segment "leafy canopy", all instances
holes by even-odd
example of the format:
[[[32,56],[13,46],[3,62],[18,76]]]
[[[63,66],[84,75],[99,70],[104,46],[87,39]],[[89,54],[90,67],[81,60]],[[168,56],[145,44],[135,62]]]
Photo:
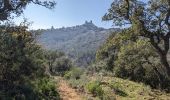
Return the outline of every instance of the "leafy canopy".
[[[27,5],[31,3],[43,6],[50,9],[54,8],[56,4],[54,1],[51,1],[47,0],[49,1],[39,0],[0,0],[0,20],[6,20],[13,14],[20,15],[26,7]]]
[[[125,25],[130,27],[129,29],[133,31],[133,33],[137,36],[141,36],[149,39],[149,41],[154,48],[156,50],[160,57],[160,60],[166,70],[165,73],[167,73],[168,77],[170,77],[170,67],[167,59],[167,55],[169,50],[170,28],[170,1],[168,0],[114,0],[112,4],[111,3],[111,7],[105,15],[104,14],[103,20],[112,20],[114,25],[119,26]]]

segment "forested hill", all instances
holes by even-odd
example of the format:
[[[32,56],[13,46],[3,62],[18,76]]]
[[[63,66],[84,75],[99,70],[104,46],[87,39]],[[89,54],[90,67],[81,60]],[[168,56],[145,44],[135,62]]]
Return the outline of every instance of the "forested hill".
[[[103,44],[103,43],[108,37],[112,31],[117,31],[120,29],[106,29],[98,27],[95,25],[94,25],[92,21],[88,22],[86,21],[84,24],[65,28],[66,27],[56,29],[52,27],[51,29],[43,30],[41,35],[38,37],[38,41],[41,45],[47,49],[58,50],[65,52],[69,57],[73,59],[73,60],[77,65],[78,66],[85,66],[92,62],[93,61],[95,57],[95,53],[99,46]]]

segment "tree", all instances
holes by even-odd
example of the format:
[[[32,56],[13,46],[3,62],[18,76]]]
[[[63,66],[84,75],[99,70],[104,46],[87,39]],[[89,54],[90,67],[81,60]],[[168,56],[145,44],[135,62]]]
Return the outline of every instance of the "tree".
[[[159,55],[160,56],[160,60],[165,69],[166,69],[165,72],[169,78],[170,76],[170,67],[167,59],[167,55],[169,50],[170,28],[170,1],[168,0],[123,0],[114,0],[112,4],[111,3],[111,7],[105,15],[103,16],[103,20],[113,20],[114,25],[119,26],[125,25],[125,26],[129,27],[133,30],[136,35],[145,37],[149,39],[149,41],[151,44],[155,49]]]
[[[63,55],[64,57],[64,53],[56,51],[46,51],[45,57],[47,61],[47,63],[49,70],[50,73],[53,73],[53,66],[56,60],[62,57]]]
[[[168,83],[170,82],[170,81],[166,75],[165,70],[160,61],[159,60],[159,56],[149,41],[149,40],[150,39],[139,36],[135,36],[137,35],[130,29],[126,29],[118,33],[112,33],[107,40],[101,47],[97,52],[96,57],[96,61],[95,66],[89,67],[92,69],[90,70],[101,71],[104,69],[104,71],[112,71],[114,75],[114,76],[139,82],[142,82],[146,84],[151,86],[153,88],[170,90],[170,87]],[[105,63],[100,63],[100,62],[104,62]]]
[[[17,15],[20,15],[26,7],[27,5],[31,3],[43,6],[50,9],[54,8],[54,7],[56,3],[54,1],[50,1],[36,0],[0,0],[0,18],[1,22],[3,20],[7,20],[11,15],[13,13]]]
[[[7,100],[5,99],[13,100],[11,99],[27,100],[31,100],[52,99],[59,100],[59,96],[56,90],[55,85],[51,83],[49,78],[45,73],[45,59],[43,53],[43,51],[40,46],[36,44],[35,37],[36,33],[32,33],[31,31],[28,31],[28,25],[26,21],[18,26],[10,23],[0,23],[0,91],[0,99]],[[44,6],[47,8],[51,9],[55,6],[55,2],[48,1],[32,0],[0,0],[0,22],[3,21],[8,20],[13,14],[20,15],[28,4],[32,3]]]
[[[73,65],[70,59],[66,57],[64,53],[57,51],[58,50],[52,51],[48,50],[47,52],[46,50],[45,58],[47,62],[47,67],[49,70],[47,71],[49,71],[51,75],[64,75],[65,72],[70,70],[71,67],[73,67]]]
[[[6,95],[11,95],[11,97],[20,93],[23,93],[24,95],[24,90],[28,92],[28,90],[23,88],[27,86],[29,85],[27,85],[25,86],[26,83],[29,84],[30,80],[33,80],[39,78],[37,77],[42,77],[45,75],[44,72],[44,66],[43,61],[44,63],[43,57],[41,53],[42,53],[40,46],[39,46],[35,43],[34,36],[31,32],[27,31],[27,27],[25,26],[14,26],[8,25],[10,26],[1,26],[0,29],[0,88],[4,93]],[[1,97],[1,93],[0,96],[1,100],[2,99]],[[18,87],[18,91],[17,89]]]
[[[160,63],[158,55],[155,51],[154,49],[148,41],[148,39],[144,38],[136,38],[135,41],[131,41],[133,40],[131,36],[130,37],[130,33],[128,37],[127,34],[129,33],[119,34],[112,39],[113,41],[117,39],[116,38],[120,40],[118,41],[123,41],[115,45],[119,46],[120,44],[120,48],[116,48],[118,49],[118,51],[116,55],[115,54],[116,58],[114,61],[114,74],[119,77],[123,78],[127,78],[134,81],[142,82],[149,85],[154,88],[165,89],[166,89],[170,86],[166,83],[170,82],[167,80],[165,75],[164,74],[164,69],[162,68],[162,64]],[[126,34],[126,38],[125,35],[123,34]]]

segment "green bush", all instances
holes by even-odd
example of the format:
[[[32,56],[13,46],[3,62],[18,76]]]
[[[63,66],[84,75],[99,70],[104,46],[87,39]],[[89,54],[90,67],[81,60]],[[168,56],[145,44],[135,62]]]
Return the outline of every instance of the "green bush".
[[[66,79],[70,79],[71,77],[72,72],[70,71],[69,71],[65,73],[64,78]]]
[[[28,84],[17,85],[13,85],[13,88],[10,88],[10,90],[1,90],[0,95],[0,100],[33,100],[38,99],[38,97],[34,91],[33,90],[32,84],[31,86],[28,82]]]
[[[80,77],[83,73],[83,70],[82,69],[77,67],[73,67],[70,71],[66,72],[64,76],[66,79],[72,79],[70,78],[75,79],[80,79]]]
[[[169,80],[167,76],[164,72],[165,71],[160,61],[159,55],[157,53],[151,44],[149,39],[139,37],[130,29],[127,30],[123,31],[114,35],[114,33],[108,38],[104,45],[100,48],[99,49],[96,54],[96,59],[97,63],[94,67],[90,67],[90,71],[96,71],[96,70],[101,72],[103,69],[107,71],[113,72],[113,74],[117,77],[118,77],[144,83],[151,86],[153,88],[162,89],[167,90],[167,89],[170,85],[168,84],[164,84],[169,82]],[[101,63],[101,62],[105,62],[106,63]]]
[[[35,35],[37,34],[34,34],[29,31],[28,32],[27,26],[22,26],[8,25],[6,26],[0,26],[0,76],[0,91],[1,89],[0,96],[0,100],[13,100],[11,99],[23,100],[24,98],[28,100],[35,100],[37,97],[33,87],[30,82],[39,78],[46,76],[45,69],[45,62],[44,58],[43,51],[40,46],[35,43]]]
[[[0,100],[14,100],[12,99],[17,100],[60,100],[60,97],[56,89],[56,87],[54,83],[48,78],[42,78],[38,79],[36,81],[32,81],[31,84],[28,80],[27,83],[25,83],[18,85],[12,86],[14,87],[9,90],[5,91],[6,90],[2,90],[0,93]]]
[[[91,82],[86,85],[87,90],[95,96],[99,96],[97,97],[101,98],[103,97],[104,92],[101,86],[100,87],[100,82],[96,81],[93,81]]]
[[[145,83],[145,84],[149,85],[154,88],[158,88],[167,89],[168,85],[164,84],[168,82],[168,80],[163,72],[164,69],[163,68],[158,58],[158,56],[155,52],[151,45],[149,44],[148,40],[144,39],[138,39],[137,41],[133,42],[132,41],[127,44],[128,45],[121,46],[121,47],[117,55],[118,56],[116,60],[115,61],[115,65],[114,70],[115,76],[123,78],[127,78],[134,81],[141,82]]]
[[[56,85],[48,78],[42,78],[44,79],[39,79],[33,82],[34,90],[37,95],[39,99],[51,100],[51,99],[55,100],[59,100],[60,98],[60,97],[56,89]]]
[[[114,84],[110,84],[110,88],[114,90],[115,94],[126,97],[127,95],[128,94],[124,92],[121,85],[118,83],[112,83]]]
[[[116,100],[115,95],[114,97],[112,93],[105,94],[107,93],[105,93],[102,99],[103,100]]]
[[[71,87],[75,89],[77,89],[78,88],[80,84],[79,80],[74,79],[70,79],[68,82]]]
[[[79,90],[81,91],[79,92],[84,92],[84,88],[89,81],[90,80],[89,77],[84,74],[82,75],[81,76],[79,80],[73,79],[69,79],[68,82],[70,86]]]
[[[45,54],[46,52],[45,57],[49,70],[50,74],[53,75],[58,75],[63,76],[65,73],[66,72],[70,70],[73,65],[70,59],[65,56],[64,53],[57,51],[46,51]]]

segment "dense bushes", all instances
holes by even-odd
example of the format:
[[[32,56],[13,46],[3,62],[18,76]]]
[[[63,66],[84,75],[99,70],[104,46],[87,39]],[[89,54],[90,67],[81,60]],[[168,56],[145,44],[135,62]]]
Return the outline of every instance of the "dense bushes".
[[[60,98],[60,97],[56,89],[56,85],[53,83],[55,82],[53,82],[48,78],[44,78],[40,79],[37,79],[37,80],[33,82],[34,90],[36,94],[40,100],[44,99],[47,100],[59,100]]]
[[[116,34],[117,33],[112,33],[103,45],[97,50],[96,55],[96,62],[100,62],[95,64],[97,64],[97,66],[95,66],[95,69],[97,69],[97,71],[101,70],[105,69],[104,70],[112,72],[113,70],[114,62],[116,58],[117,50],[117,48],[114,43],[112,39],[113,39],[113,38]]]
[[[99,85],[101,85],[100,82],[96,81],[91,81],[93,82],[89,82],[86,86],[87,90],[93,94],[95,96],[99,96],[101,99],[103,97],[104,91],[103,91],[101,86]]]
[[[69,78],[76,79],[80,79],[80,77],[83,73],[83,69],[76,67],[72,67],[70,71],[66,72],[64,76],[66,79],[71,79]]]
[[[155,50],[149,42],[149,40],[143,37],[136,36],[136,35],[132,33],[134,32],[129,29],[121,32],[117,34],[111,35],[106,42],[98,51],[96,57],[97,62],[102,62],[102,61],[106,62],[103,68],[100,68],[101,65],[100,63],[100,66],[96,66],[96,69],[103,69],[107,71],[109,70],[113,72],[114,75],[123,78],[127,78],[135,81],[142,82],[146,84],[149,84],[151,87],[158,88],[166,89],[170,86],[166,83],[170,82],[166,74],[163,73],[165,70],[162,66],[160,62],[159,57],[155,51]],[[95,64],[98,65],[98,64],[99,63]]]
[[[118,51],[118,56],[116,61],[115,62],[115,70],[114,68],[115,75],[124,78],[129,78],[129,79],[137,81],[147,83],[145,84],[149,84],[153,87],[156,87],[160,82],[158,74],[159,74],[154,68],[160,69],[161,72],[162,68],[161,70],[161,65],[159,62],[158,57],[154,52],[154,51],[146,40],[137,40],[136,42],[132,42],[128,44],[121,47],[119,53]]]
[[[14,99],[19,100],[43,100],[41,99],[49,100],[53,99],[54,100],[60,100],[60,97],[57,90],[56,91],[56,86],[47,76],[46,78],[38,79],[34,80],[36,81],[31,81],[31,83],[28,79],[27,83],[25,83],[13,86],[14,87],[9,89],[11,90],[5,90],[3,89],[0,93],[0,99],[5,100],[10,100]]]
[[[46,51],[46,55],[45,56],[47,63],[47,64],[49,68],[49,72],[53,75],[59,75],[63,76],[67,70],[68,72],[72,66],[73,68],[73,65],[70,59],[65,56],[64,53],[56,51]]]
[[[24,22],[23,25],[19,26],[14,26],[8,25],[10,26],[0,26],[0,91],[1,89],[0,95],[0,99],[24,99],[30,100],[39,98],[39,95],[37,95],[38,90],[43,91],[44,91],[41,87],[33,88],[35,87],[31,83],[46,76],[45,73],[45,63],[44,55],[43,51],[40,46],[36,44],[35,39],[35,34],[31,33],[32,32],[27,31],[27,26],[22,26],[26,24]],[[42,91],[41,95],[46,95],[46,93]],[[54,92],[53,90],[49,90],[47,91],[48,93],[47,94],[53,91]],[[48,83],[43,83],[44,85],[48,85]]]

